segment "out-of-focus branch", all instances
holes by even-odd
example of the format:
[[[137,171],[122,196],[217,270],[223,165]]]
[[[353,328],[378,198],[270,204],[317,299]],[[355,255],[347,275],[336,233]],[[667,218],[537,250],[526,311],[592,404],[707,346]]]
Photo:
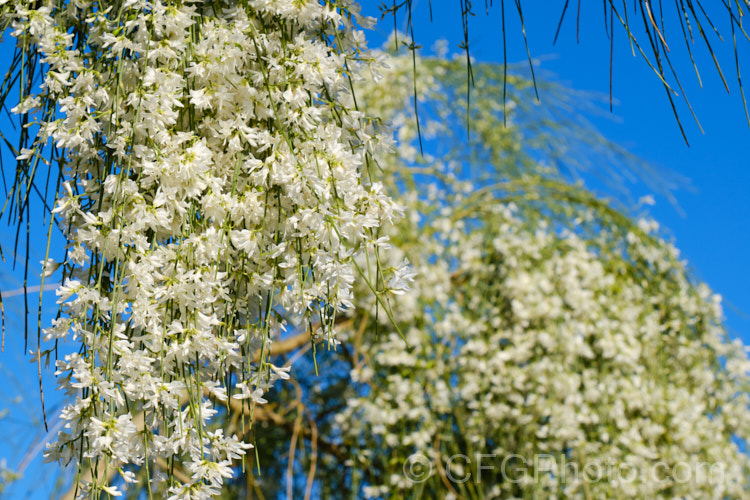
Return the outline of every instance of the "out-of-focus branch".
[[[259,422],[269,422],[290,432],[294,433],[294,421],[287,420],[284,416],[264,406],[256,406],[252,411],[239,400],[229,399],[228,404],[231,412],[245,413],[245,416],[253,416],[253,421],[246,430],[250,431],[250,425],[254,425]],[[347,452],[339,446],[322,438],[318,435],[316,439],[318,449],[333,456],[343,464],[348,458]],[[307,440],[313,440],[313,431],[309,428],[305,427],[298,432]]]
[[[310,438],[311,448],[311,456],[310,463],[311,463],[307,478],[304,500],[310,500],[317,462],[318,430],[314,419],[309,418],[310,424],[311,440]]]
[[[273,342],[270,347],[270,356],[275,356],[291,352],[311,342],[311,333],[306,331],[286,339]],[[259,350],[254,357],[254,362],[259,362],[261,354]]]

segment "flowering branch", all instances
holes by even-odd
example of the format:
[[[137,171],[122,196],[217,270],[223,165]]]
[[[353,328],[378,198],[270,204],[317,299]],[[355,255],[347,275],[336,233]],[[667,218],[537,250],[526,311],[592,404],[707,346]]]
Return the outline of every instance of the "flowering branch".
[[[1,2],[0,16],[17,41],[17,57],[2,90],[3,101],[16,80],[22,95],[14,109],[22,124],[16,180],[9,205],[28,223],[29,192],[36,191],[42,166],[57,183],[50,214],[43,280],[59,265],[63,283],[57,291],[60,314],[50,327],[42,329],[40,304],[37,361],[50,353],[41,342],[73,341],[79,348],[56,363],[60,385],[75,399],[61,412],[66,425],[46,452],[47,459],[77,464],[76,486],[91,498],[122,493],[110,483],[113,472],[139,466],[150,472],[161,461],[170,465],[167,475],[154,474],[152,487],[164,487],[171,498],[207,498],[214,495],[252,444],[209,428],[215,410],[206,395],[241,406],[253,423],[275,382],[290,375],[268,361],[273,352],[300,347],[301,338],[273,346],[288,323],[320,326],[319,337],[335,347],[335,318],[351,311],[355,261],[377,237],[378,230],[400,214],[400,208],[383,192],[372,168],[374,156],[391,147],[375,120],[357,109],[352,82],[363,68],[374,63],[356,26],[371,26],[354,2],[121,0],[104,5],[97,1],[59,2],[48,0],[31,5],[25,1]],[[373,292],[389,314],[384,284],[394,279],[379,269],[370,276]],[[54,226],[62,229],[66,250],[57,264],[49,256]],[[171,473],[174,463],[182,463],[190,482]],[[30,83],[37,77],[43,82],[38,92]],[[120,472],[127,483],[133,474]]]

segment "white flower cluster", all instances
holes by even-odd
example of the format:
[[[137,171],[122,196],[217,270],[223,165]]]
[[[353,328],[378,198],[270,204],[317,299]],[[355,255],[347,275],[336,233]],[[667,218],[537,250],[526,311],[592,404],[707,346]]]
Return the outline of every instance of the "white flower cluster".
[[[207,1],[127,0],[110,4],[89,0],[4,3],[3,14],[11,22],[18,45],[44,69],[41,91],[25,96],[14,111],[29,116],[38,135],[33,147],[20,152],[19,161],[33,163],[52,139],[62,168],[60,192],[54,210],[69,241],[64,262],[64,282],[58,293],[62,316],[43,334],[48,341],[71,337],[82,345],[79,351],[58,362],[61,385],[76,397],[63,413],[66,428],[48,450],[48,458],[88,466],[94,479],[82,492],[119,494],[108,478],[118,468],[127,482],[129,465],[149,467],[181,461],[192,475],[187,483],[168,476],[172,498],[205,498],[217,493],[224,478],[232,475],[232,464],[250,445],[203,427],[227,398],[239,399],[249,408],[260,402],[275,379],[289,376],[265,363],[272,342],[289,318],[305,326],[320,322],[329,342],[336,343],[331,326],[337,312],[352,308],[353,258],[377,237],[377,229],[401,210],[372,178],[371,156],[389,146],[368,117],[357,111],[350,87],[361,66],[374,63],[355,24],[371,24],[350,1],[277,0]],[[390,279],[399,293],[404,288],[403,273]]]
[[[585,222],[572,223],[567,230],[555,229],[541,217],[510,205],[492,207],[473,211],[473,220],[440,218],[431,222],[435,243],[416,242],[411,251],[419,277],[414,284],[415,300],[400,302],[394,313],[412,349],[395,333],[369,347],[351,377],[362,385],[336,419],[346,442],[366,452],[358,454],[369,496],[409,497],[418,490],[429,496],[449,498],[451,489],[468,498],[746,498],[750,460],[740,446],[750,437],[750,365],[743,345],[729,340],[723,330],[720,298],[690,281],[672,246],[650,235],[651,223],[621,233],[603,225],[592,233]],[[416,451],[432,460],[432,476],[425,482],[409,482],[400,467]],[[625,477],[593,478],[560,468],[573,462],[577,470],[626,470]],[[686,464],[703,464],[703,470],[686,475]],[[477,472],[477,454],[484,454],[486,470]],[[539,465],[538,456],[553,458],[553,463]]]
[[[348,331],[358,348],[354,350],[346,408],[334,417],[342,445],[351,449],[351,465],[358,475],[357,494],[379,498],[748,498],[750,460],[744,448],[750,435],[750,363],[744,346],[724,331],[720,298],[692,279],[674,247],[657,236],[658,224],[647,220],[635,221],[578,187],[527,163],[535,161],[515,151],[523,141],[516,127],[503,128],[492,112],[494,93],[480,94],[472,131],[483,138],[471,160],[491,162],[483,171],[460,170],[467,152],[449,153],[425,165],[417,155],[411,93],[413,59],[409,56],[391,59],[385,79],[399,82],[388,95],[379,87],[366,88],[365,101],[383,116],[392,116],[402,143],[388,167],[402,176],[404,186],[417,186],[404,196],[410,216],[388,235],[399,244],[383,265],[397,266],[406,253],[418,276],[409,293],[400,297],[392,312],[406,339],[382,322],[374,327],[372,310],[355,318]],[[435,80],[449,63],[415,60],[419,82],[427,97],[422,110],[441,103]],[[412,453],[429,457],[428,476],[409,477]],[[422,131],[441,130],[430,113],[422,113]],[[477,87],[487,86],[476,66]],[[362,295],[357,305],[375,302]],[[601,478],[585,472],[603,471]],[[450,105],[437,110],[448,115]]]

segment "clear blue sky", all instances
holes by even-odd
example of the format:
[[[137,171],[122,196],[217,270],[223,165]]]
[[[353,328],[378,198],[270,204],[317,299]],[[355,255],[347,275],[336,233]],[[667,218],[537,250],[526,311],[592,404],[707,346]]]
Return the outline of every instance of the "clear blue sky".
[[[674,49],[675,66],[706,133],[702,135],[683,104],[679,109],[691,147],[684,144],[662,86],[641,58],[631,56],[622,28],[616,29],[614,79],[614,95],[617,101],[613,116],[589,117],[607,137],[628,148],[633,153],[667,171],[675,171],[689,178],[695,189],[675,192],[683,216],[660,193],[654,193],[658,204],[650,212],[669,232],[696,275],[724,297],[728,325],[733,334],[750,344],[750,293],[747,288],[750,281],[750,197],[750,171],[747,167],[746,145],[750,143],[750,133],[739,96],[730,42],[717,43],[732,94],[727,95],[706,50],[700,45],[695,49],[705,88],[700,89],[682,46]],[[608,93],[609,47],[605,37],[600,4],[583,8],[579,46],[575,43],[575,13],[570,11],[556,46],[551,43],[564,1],[553,2],[545,2],[544,12],[531,8],[541,2],[524,2],[526,25],[532,56],[544,58],[539,67],[557,74],[559,79],[576,89]],[[17,467],[27,448],[41,436],[36,367],[22,359],[22,320],[15,312],[23,309],[19,296],[5,300],[9,319],[5,353],[0,356],[0,373],[6,383],[0,385],[0,410],[15,398],[14,408],[26,405],[25,412],[0,420],[5,435],[0,444],[0,458],[7,457],[9,466]],[[427,0],[415,0],[415,36],[428,49],[437,39],[446,38],[454,48],[461,39],[459,0],[432,0],[434,22],[429,22]],[[481,61],[502,61],[499,1],[486,17],[482,0],[474,1],[478,15],[471,20],[472,54]],[[49,498],[54,479],[54,468],[40,466],[37,459],[26,471],[26,477],[10,490],[5,498]],[[508,62],[524,62],[525,53],[513,2],[506,1]],[[19,272],[0,262],[0,290],[8,291],[19,287]],[[378,46],[394,25],[387,17],[371,35],[371,46]],[[750,43],[740,42],[740,63],[750,76]],[[55,406],[54,384],[48,377],[44,386],[48,406]],[[8,260],[12,230],[0,229],[3,249]],[[7,40],[0,47],[0,59],[6,66],[13,49]],[[31,260],[34,264],[43,258],[43,247],[37,241]],[[641,184],[629,186],[635,197],[651,193]],[[379,17],[375,1],[365,0],[365,11]],[[48,294],[47,314],[54,313],[54,294]],[[723,33],[730,33],[726,22],[717,23]],[[7,120],[1,119],[0,124],[7,135]],[[4,153],[6,170],[12,164]],[[680,33],[674,33],[675,39],[682,43]],[[36,304],[31,298],[32,312]]]

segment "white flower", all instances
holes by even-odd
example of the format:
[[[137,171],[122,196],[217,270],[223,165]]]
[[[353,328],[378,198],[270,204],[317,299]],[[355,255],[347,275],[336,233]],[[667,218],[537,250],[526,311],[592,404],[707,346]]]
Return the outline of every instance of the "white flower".
[[[405,258],[393,271],[393,274],[388,282],[388,288],[393,294],[402,295],[408,290],[410,285],[414,280],[417,274],[410,265],[409,260]]]

